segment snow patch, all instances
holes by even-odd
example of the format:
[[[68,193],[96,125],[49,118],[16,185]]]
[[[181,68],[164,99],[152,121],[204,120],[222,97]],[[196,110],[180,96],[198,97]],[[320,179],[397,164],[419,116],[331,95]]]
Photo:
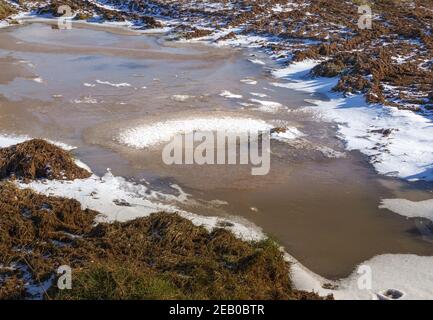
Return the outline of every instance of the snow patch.
[[[346,153],[338,151],[326,146],[321,146],[316,149],[321,152],[325,157],[330,158],[336,158],[336,159],[340,158],[344,158],[346,157]]]
[[[109,86],[118,88],[123,87],[129,87],[132,85],[128,83],[113,83],[108,81],[96,80],[96,83],[104,85],[108,85]]]
[[[279,109],[283,107],[280,103],[272,101],[261,100],[255,99],[250,99],[251,102],[256,103],[260,105],[259,110],[265,112],[275,112],[279,110]]]
[[[367,103],[362,95],[352,95],[345,97],[337,93],[329,92],[338,82],[338,78],[305,78],[317,62],[312,60],[292,64],[286,68],[272,71],[275,76],[292,82],[282,83],[273,83],[274,86],[283,87],[306,92],[327,94],[330,99],[326,101],[309,99],[308,101],[317,107],[306,107],[305,110],[311,110],[322,115],[324,120],[338,123],[338,130],[340,137],[345,141],[347,150],[358,150],[370,157],[370,161],[378,172],[385,175],[398,177],[409,180],[433,180],[433,125],[431,120],[421,115],[408,110],[400,110],[396,108],[380,105],[371,105]]]
[[[97,104],[98,102],[98,100],[97,99],[90,96],[85,96],[87,97],[83,97],[80,99],[76,99],[72,100],[73,103],[78,104]]]
[[[258,83],[257,80],[256,80],[249,78],[244,78],[246,79],[241,79],[240,82],[250,85],[256,85]]]
[[[178,102],[184,102],[189,99],[194,97],[195,96],[187,95],[182,95],[178,94],[180,95],[173,95],[172,94],[171,99]]]
[[[306,135],[301,132],[301,131],[294,127],[290,127],[285,129],[287,130],[284,132],[275,132],[271,134],[271,137],[276,140],[284,142],[284,141],[293,140]]]
[[[403,216],[411,218],[415,218],[417,217],[422,218],[426,218],[433,221],[433,199],[426,200],[422,201],[412,201],[404,199],[382,199],[379,208],[386,209]]]
[[[227,98],[240,99],[244,98],[243,97],[242,95],[238,94],[231,93],[230,91],[226,90],[222,91],[219,95]]]
[[[380,300],[384,299],[391,300],[392,292],[401,293],[395,295],[395,299],[402,300],[429,299],[433,299],[433,257],[425,257],[408,254],[385,254],[374,257],[360,265],[371,268],[372,282],[372,289],[366,289],[359,288],[358,281],[361,275],[356,270],[347,278],[340,281],[338,285],[338,289],[334,293],[335,299],[367,299]]]
[[[164,211],[168,214],[176,213],[189,220],[196,225],[203,226],[210,231],[223,224],[239,238],[249,241],[258,241],[266,238],[260,228],[240,218],[235,217],[225,218],[203,216],[187,212],[179,209],[175,204],[187,202],[189,195],[183,192],[179,192],[179,196],[157,192],[148,188],[143,184],[132,183],[121,177],[116,177],[109,170],[102,178],[94,175],[86,179],[77,179],[73,181],[41,180],[34,181],[28,184],[22,183],[17,183],[20,188],[30,188],[41,194],[77,199],[81,204],[83,209],[88,208],[102,213],[95,218],[96,222],[111,222],[118,221],[123,222],[141,217],[145,217],[153,213]]]
[[[124,130],[118,135],[117,140],[119,143],[135,148],[140,149],[163,143],[168,142],[177,134],[189,133],[195,131],[202,131],[206,132],[219,131],[223,131],[229,133],[256,132],[259,130],[270,130],[273,126],[262,120],[249,118],[235,117],[227,117],[216,118],[191,118],[166,121],[141,126]]]
[[[257,59],[248,59],[248,61],[252,62],[252,63],[261,65],[265,65],[266,63],[261,60]]]
[[[250,92],[251,95],[263,98],[268,96],[266,95],[268,94],[254,92]]]
[[[292,263],[291,268],[291,279],[294,285],[298,290],[313,291],[323,296],[333,294],[334,298],[338,300],[413,300],[433,299],[433,276],[431,270],[433,270],[433,257],[426,257],[408,254],[387,254],[375,256],[371,259],[360,264],[349,277],[336,281],[330,281],[312,272],[306,268],[290,255],[285,255],[286,260]],[[365,274],[365,270],[371,270],[371,289],[362,288],[358,284],[360,277]],[[325,289],[326,285],[334,289]]]

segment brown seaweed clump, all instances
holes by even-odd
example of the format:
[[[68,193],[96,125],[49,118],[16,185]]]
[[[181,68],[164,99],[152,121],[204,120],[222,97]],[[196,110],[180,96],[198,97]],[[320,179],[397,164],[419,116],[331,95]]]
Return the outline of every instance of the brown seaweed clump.
[[[124,223],[103,223],[95,225],[93,221],[98,212],[82,209],[78,201],[57,197],[39,195],[28,189],[24,190],[17,189],[12,182],[3,182],[0,186],[0,299],[163,299],[323,299],[316,294],[294,290],[290,277],[290,264],[285,261],[282,253],[273,241],[248,242],[237,239],[231,232],[220,228],[210,232],[175,214],[159,213]],[[72,290],[60,290],[57,286],[57,267],[68,264],[72,270]]]
[[[0,149],[0,179],[13,178],[23,179],[25,181],[37,179],[49,179],[70,180],[88,178],[91,174],[86,170],[77,166],[70,154],[62,149],[52,144],[40,139],[32,139],[16,145]]]

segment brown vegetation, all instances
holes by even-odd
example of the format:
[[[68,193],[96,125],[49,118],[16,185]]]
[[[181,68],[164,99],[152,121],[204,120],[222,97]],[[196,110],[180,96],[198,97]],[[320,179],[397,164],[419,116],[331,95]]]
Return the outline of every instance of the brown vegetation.
[[[34,139],[9,147],[0,149],[0,179],[11,178],[15,178],[27,180],[42,179],[51,179],[70,180],[86,178],[92,175],[86,170],[77,166],[69,153],[60,148],[41,139]]]
[[[15,11],[9,4],[2,0],[0,0],[0,20],[6,19],[6,18],[15,13]]]
[[[29,190],[19,190],[10,182],[0,184],[0,298],[7,299],[35,298],[76,299],[309,299],[320,299],[316,294],[297,291],[293,289],[290,278],[290,267],[276,244],[269,240],[253,243],[241,241],[226,229],[216,229],[210,232],[175,214],[161,213],[123,223],[102,223],[95,226],[92,219],[99,213],[89,210],[82,210],[79,202],[68,199],[39,195]],[[57,267],[64,264],[72,266],[73,290],[59,290],[56,285],[55,276]],[[39,288],[39,296],[32,295],[29,287]],[[40,288],[47,283],[46,290]]]
[[[39,14],[51,14],[54,16],[59,16],[63,14],[57,12],[60,6],[66,5],[70,7],[77,20],[86,20],[91,18],[96,14],[104,20],[118,22],[122,22],[126,20],[144,24],[146,28],[157,28],[162,27],[162,24],[150,16],[137,13],[111,10],[105,8],[88,1],[72,0],[51,0],[47,6],[44,2],[40,7],[37,8]]]
[[[185,33],[184,38],[187,39],[191,39],[195,38],[204,37],[209,35],[213,33],[213,31],[212,30],[202,29],[196,29],[193,31]]]

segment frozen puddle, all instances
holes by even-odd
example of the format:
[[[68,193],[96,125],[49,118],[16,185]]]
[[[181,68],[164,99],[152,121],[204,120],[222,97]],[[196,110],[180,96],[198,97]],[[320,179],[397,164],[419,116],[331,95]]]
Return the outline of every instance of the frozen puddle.
[[[117,138],[118,142],[134,148],[144,148],[163,143],[168,142],[176,135],[190,133],[195,131],[208,132],[220,131],[230,133],[257,132],[271,129],[272,125],[262,120],[247,118],[224,117],[218,118],[207,117],[209,118],[202,118],[182,119],[159,122],[141,126],[134,128],[126,129],[119,134]]]
[[[357,293],[354,287],[356,267],[366,261],[381,272],[388,267],[396,275],[400,272],[414,272],[418,264],[427,269],[428,262],[413,257],[433,255],[433,248],[416,229],[419,217],[428,218],[430,202],[404,202],[396,199],[423,199],[427,197],[407,197],[404,191],[397,194],[382,181],[363,156],[349,150],[359,150],[368,156],[377,170],[388,175],[387,180],[394,180],[393,176],[420,180],[431,174],[431,123],[415,114],[367,106],[358,95],[346,98],[333,94],[328,102],[315,93],[328,93],[337,79],[308,79],[308,72],[317,62],[311,61],[275,71],[276,80],[266,71],[277,66],[266,58],[266,66],[248,60],[257,57],[253,51],[166,42],[163,38],[135,33],[127,36],[110,32],[76,28],[65,33],[39,23],[0,30],[0,50],[4,72],[0,74],[0,125],[5,136],[0,137],[0,144],[10,144],[31,137],[40,137],[76,146],[75,154],[93,170],[92,178],[68,183],[36,182],[29,185],[40,192],[77,198],[85,205],[105,213],[97,219],[107,221],[132,219],[156,211],[178,211],[197,222],[211,227],[226,219],[232,223],[231,230],[245,239],[256,239],[270,233],[293,257],[303,259],[294,268],[296,285],[313,289],[341,279],[336,296],[342,298],[355,294],[363,298],[388,298],[409,299],[417,294],[397,277],[386,279],[371,291]],[[185,132],[225,130],[236,133],[275,129],[272,135],[269,174],[261,177],[252,176],[248,166],[167,166],[161,159],[161,146],[174,136]],[[384,260],[371,258],[387,252],[392,254]],[[426,284],[432,284],[425,273],[420,273]],[[420,297],[429,293],[421,286]],[[10,134],[21,135],[17,141]],[[34,82],[35,78],[43,79],[42,83]]]

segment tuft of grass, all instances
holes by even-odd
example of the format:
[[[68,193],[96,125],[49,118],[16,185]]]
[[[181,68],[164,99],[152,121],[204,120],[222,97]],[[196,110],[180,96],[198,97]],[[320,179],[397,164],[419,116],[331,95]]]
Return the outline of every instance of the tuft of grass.
[[[228,231],[223,229],[217,229],[210,233],[202,227],[197,227],[189,221],[174,214],[158,213],[126,223],[100,224],[87,239],[90,245],[87,250],[101,256],[95,259],[96,263],[88,265],[74,275],[73,289],[69,291],[53,290],[55,299],[291,299],[295,297],[290,278],[290,265],[285,261],[277,244],[269,239],[252,243],[241,241]],[[100,248],[104,248],[103,252],[98,252]]]
[[[84,270],[79,271],[74,274],[74,284],[71,290],[58,290],[55,294],[55,299],[70,300],[152,300],[159,299],[163,300],[186,299],[187,297],[165,277],[154,272],[146,268],[139,268],[128,265],[127,266],[117,263],[98,263]]]

